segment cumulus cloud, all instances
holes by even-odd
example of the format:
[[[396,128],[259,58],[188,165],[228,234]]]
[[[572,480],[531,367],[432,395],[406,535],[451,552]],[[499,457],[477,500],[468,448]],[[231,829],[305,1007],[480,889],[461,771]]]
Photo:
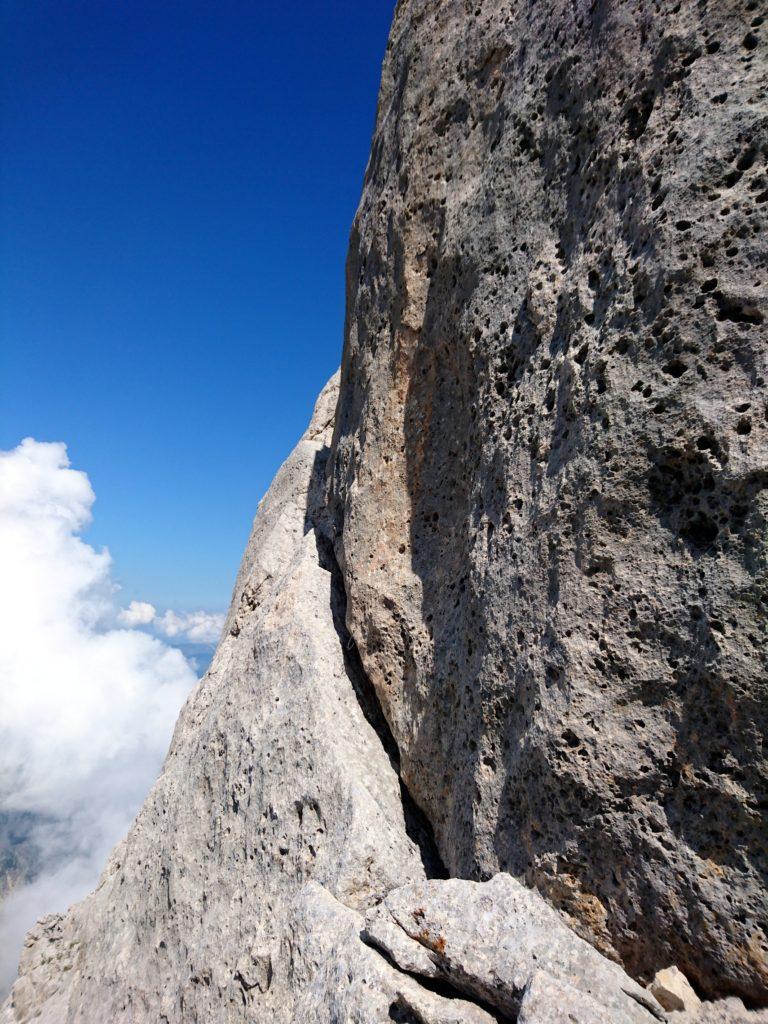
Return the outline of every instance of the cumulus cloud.
[[[168,611],[158,619],[157,626],[160,631],[170,638],[183,637],[193,642],[215,644],[218,640],[222,630],[225,618],[223,614],[203,612],[194,612],[180,615],[172,611]]]
[[[14,889],[0,904],[0,990],[15,972],[22,935],[40,915],[62,909],[93,887],[109,850],[123,836],[161,765],[179,709],[197,678],[193,667],[179,650],[139,627],[158,620],[152,604],[134,601],[125,609],[117,608],[108,550],[97,551],[78,535],[90,521],[94,494],[86,473],[71,469],[65,445],[25,439],[15,450],[0,453],[0,826],[0,855],[3,851],[3,823],[23,818],[37,869],[33,880]],[[157,624],[170,637],[181,633],[213,637],[215,616],[179,617],[167,612]]]
[[[129,627],[133,627],[151,624],[156,616],[156,609],[150,603],[132,600],[127,609],[121,609],[118,615],[118,621]]]
[[[224,614],[202,611],[197,611],[186,613],[178,613],[170,609],[160,615],[152,604],[133,600],[128,607],[120,610],[117,617],[120,623],[130,627],[151,626],[155,632],[170,638],[188,641],[195,644],[214,645],[219,639],[225,619]]]

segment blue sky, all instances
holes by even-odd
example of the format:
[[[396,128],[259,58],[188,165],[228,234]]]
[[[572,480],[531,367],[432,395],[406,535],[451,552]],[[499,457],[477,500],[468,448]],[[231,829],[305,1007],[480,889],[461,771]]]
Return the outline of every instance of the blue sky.
[[[0,449],[12,448],[25,436],[67,443],[72,465],[88,473],[97,496],[89,542],[110,547],[126,604],[133,597],[176,609],[225,608],[257,501],[305,426],[316,393],[339,362],[342,342],[345,252],[369,149],[380,71],[394,0],[306,0],[284,3],[181,0],[2,0],[0,34],[2,89],[0,205]]]

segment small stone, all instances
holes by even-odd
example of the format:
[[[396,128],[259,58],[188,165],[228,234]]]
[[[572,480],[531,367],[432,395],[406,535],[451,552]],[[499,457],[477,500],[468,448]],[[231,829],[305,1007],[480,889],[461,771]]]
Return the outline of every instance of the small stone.
[[[701,1001],[682,972],[675,965],[658,971],[648,988],[665,1010],[672,1011],[694,1011],[701,1005]]]

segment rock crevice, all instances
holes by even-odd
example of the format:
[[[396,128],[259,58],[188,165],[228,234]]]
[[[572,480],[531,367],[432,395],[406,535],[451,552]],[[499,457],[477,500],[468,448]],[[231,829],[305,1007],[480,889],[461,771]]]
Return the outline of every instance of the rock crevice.
[[[659,969],[676,963],[706,996],[737,994],[756,1006],[768,1001],[767,852],[761,821],[766,798],[765,725],[767,442],[765,312],[768,296],[765,241],[766,67],[763,38],[745,49],[756,13],[747,3],[553,3],[544,10],[517,0],[475,6],[444,0],[398,5],[386,57],[373,147],[350,244],[345,352],[330,468],[336,551],[349,598],[348,624],[399,747],[402,777],[430,820],[449,875],[480,880],[504,870],[538,888],[591,943],[648,982]]]
[[[32,930],[2,1024],[210,1024],[378,1022],[433,1024],[649,1024],[664,1017],[654,989],[680,1024],[766,1020],[768,993],[765,701],[768,437],[766,410],[766,70],[762,22],[754,1],[490,0],[400,0],[384,61],[375,132],[347,262],[347,308],[342,368],[320,395],[310,425],[260,503],[215,661],[182,710],[162,773],[91,896]]]
[[[346,612],[347,602],[343,576],[338,564],[330,537],[322,530],[316,533],[319,565],[331,574],[331,604],[334,624],[343,652],[347,674],[366,720],[376,733],[393,769],[398,775],[404,825],[407,835],[418,847],[426,878],[446,878],[447,872],[436,845],[432,826],[425,814],[416,804],[400,774],[400,753],[382,708],[375,688],[367,677],[356,645],[346,625]]]

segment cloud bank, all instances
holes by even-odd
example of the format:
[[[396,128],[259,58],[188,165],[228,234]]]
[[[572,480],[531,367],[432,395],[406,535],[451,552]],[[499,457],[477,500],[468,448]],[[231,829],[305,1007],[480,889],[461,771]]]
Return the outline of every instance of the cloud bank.
[[[182,615],[178,615],[172,611],[167,611],[158,621],[158,629],[169,638],[183,637],[194,643],[217,643],[224,623],[225,615],[205,612],[195,612]]]
[[[225,619],[224,614],[200,611],[178,614],[170,609],[160,616],[152,604],[133,600],[128,607],[119,611],[118,620],[128,627],[151,626],[158,632],[170,638],[185,639],[193,643],[214,644],[218,641]]]
[[[25,440],[14,450],[0,453],[0,834],[0,865],[15,862],[11,823],[24,821],[24,843],[34,846],[34,855],[15,858],[37,865],[33,881],[13,887],[0,904],[0,992],[14,977],[23,934],[39,915],[62,909],[92,888],[111,848],[124,834],[160,768],[179,709],[197,678],[193,667],[180,651],[138,627],[150,627],[165,635],[209,642],[217,638],[223,617],[204,613],[158,615],[153,606],[141,601],[119,609],[108,550],[97,551],[77,535],[88,525],[95,496],[86,474],[70,468],[65,445]]]

